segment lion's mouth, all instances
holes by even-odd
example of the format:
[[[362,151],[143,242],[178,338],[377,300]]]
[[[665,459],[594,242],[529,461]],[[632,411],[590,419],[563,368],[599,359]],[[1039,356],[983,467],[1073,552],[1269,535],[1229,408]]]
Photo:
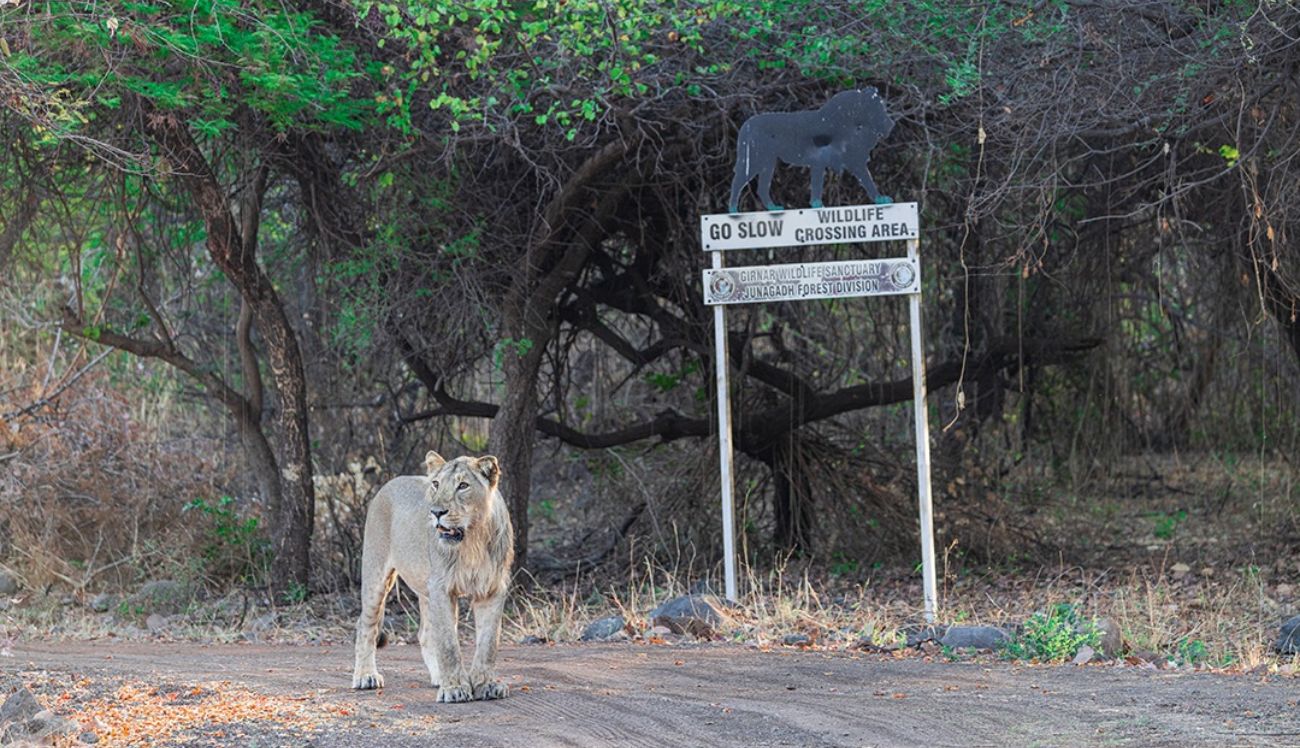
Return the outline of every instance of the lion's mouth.
[[[461,528],[450,528],[439,525],[436,528],[439,539],[449,542],[458,543],[464,539],[464,530]]]

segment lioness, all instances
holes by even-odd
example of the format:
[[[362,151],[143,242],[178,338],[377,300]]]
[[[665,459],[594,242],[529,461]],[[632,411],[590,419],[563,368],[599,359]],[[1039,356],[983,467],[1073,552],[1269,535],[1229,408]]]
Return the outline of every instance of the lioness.
[[[384,687],[375,662],[386,595],[399,575],[420,598],[419,643],[439,702],[464,702],[473,699],[505,698],[509,687],[493,680],[501,620],[513,558],[513,529],[506,505],[498,490],[500,470],[496,457],[461,457],[448,462],[432,450],[426,457],[427,477],[401,475],[383,486],[369,505],[363,541],[361,607],[356,632],[353,689],[371,689]],[[463,667],[457,635],[458,597],[470,597],[475,618],[476,652],[467,673]]]

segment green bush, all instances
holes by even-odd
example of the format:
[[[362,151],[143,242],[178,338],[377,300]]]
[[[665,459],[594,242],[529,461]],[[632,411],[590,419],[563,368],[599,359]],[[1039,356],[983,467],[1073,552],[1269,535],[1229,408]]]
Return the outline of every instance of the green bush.
[[[1081,619],[1073,604],[1059,603],[1046,612],[1035,613],[1025,624],[1021,632],[1007,641],[1003,648],[1003,655],[1009,659],[1049,662],[1059,662],[1072,659],[1084,645],[1096,647],[1100,639],[1100,633],[1094,621]]]
[[[271,556],[269,541],[261,535],[258,517],[241,517],[236,510],[234,499],[229,496],[223,496],[214,503],[204,498],[197,498],[185,505],[184,512],[198,511],[207,517],[211,524],[205,531],[204,542],[201,547],[202,571],[207,580],[218,584],[235,583],[258,585],[264,580]]]

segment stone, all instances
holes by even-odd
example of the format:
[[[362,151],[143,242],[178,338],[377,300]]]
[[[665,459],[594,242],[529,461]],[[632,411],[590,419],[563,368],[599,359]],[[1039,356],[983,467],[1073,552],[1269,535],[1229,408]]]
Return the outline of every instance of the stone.
[[[796,646],[807,645],[811,643],[810,637],[804,634],[788,634],[783,638],[782,643],[787,646]]]
[[[33,717],[40,712],[42,708],[32,693],[24,687],[20,687],[19,690],[9,696],[0,707],[0,727],[9,723],[24,721]]]
[[[155,580],[145,584],[127,600],[130,612],[146,616],[151,613],[167,615],[183,612],[193,599],[193,593],[188,586],[173,580]]]
[[[79,737],[80,742],[86,744],[95,744],[99,742],[99,738],[97,734],[93,732],[88,731],[81,734]]]
[[[168,628],[167,620],[165,617],[156,613],[152,613],[146,618],[145,625],[151,634],[156,634],[163,633]]]
[[[719,627],[730,620],[723,605],[716,596],[704,594],[695,594],[670,599],[652,610],[648,616],[653,622],[657,619],[675,619],[692,618],[701,620],[713,627]]]
[[[1171,566],[1170,570],[1175,578],[1180,578],[1185,576],[1190,573],[1191,567],[1185,563],[1179,562]]]
[[[56,715],[48,710],[42,710],[25,721],[12,723],[7,726],[0,735],[0,745],[20,745],[47,744],[52,737],[76,732],[80,727],[71,720]]]
[[[265,614],[253,620],[249,627],[251,631],[258,633],[267,631],[275,627],[277,623],[278,614],[273,611]]]
[[[118,602],[118,596],[111,593],[99,593],[92,598],[89,604],[91,610],[102,613],[107,612],[114,608]]]
[[[622,615],[615,615],[596,620],[587,625],[580,637],[580,641],[607,641],[623,631],[626,623]]]
[[[927,626],[913,626],[902,629],[905,636],[905,646],[909,648],[917,647],[927,642],[938,642],[942,637],[944,632],[940,627],[925,625]]]
[[[951,626],[938,641],[942,646],[954,649],[969,649],[992,650],[1000,647],[1011,638],[1011,634],[1004,628],[991,626]]]
[[[1282,624],[1279,637],[1274,647],[1277,652],[1284,654],[1300,655],[1300,616],[1295,616]]]
[[[1295,589],[1293,585],[1285,583],[1277,585],[1275,589],[1275,596],[1279,599],[1289,599],[1294,595]]]
[[[6,570],[0,569],[0,595],[11,595],[16,594],[19,590],[19,585],[16,576]]]
[[[1077,666],[1084,665],[1091,661],[1096,657],[1096,653],[1094,649],[1087,645],[1082,645],[1071,663]]]
[[[670,633],[693,636],[700,639],[713,639],[718,635],[715,630],[730,622],[730,618],[720,600],[713,595],[697,594],[670,599],[651,611],[648,617],[653,628],[666,628]]]
[[[520,644],[525,645],[540,645],[549,643],[549,640],[545,636],[527,635],[520,640]]]
[[[1104,658],[1111,659],[1119,657],[1124,652],[1124,641],[1119,625],[1111,618],[1100,618],[1095,623],[1095,628],[1099,635],[1099,640],[1096,647],[1097,654]]]

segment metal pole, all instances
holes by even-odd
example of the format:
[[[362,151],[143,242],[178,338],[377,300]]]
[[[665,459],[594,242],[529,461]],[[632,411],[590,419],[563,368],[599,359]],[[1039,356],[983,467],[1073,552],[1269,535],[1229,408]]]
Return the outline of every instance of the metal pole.
[[[736,555],[734,534],[733,461],[732,429],[729,398],[728,371],[729,365],[727,331],[725,316],[725,304],[715,304],[714,309],[715,362],[715,385],[717,396],[719,446],[719,456],[721,467],[721,493],[724,553],[725,590],[727,600],[737,601]],[[721,251],[710,252],[712,259],[712,268],[716,270],[723,267]]]
[[[933,518],[929,448],[930,444],[926,404],[926,394],[924,352],[922,343],[920,278],[917,279],[917,293],[909,294],[913,381],[921,545],[923,574],[925,619],[927,623],[933,623],[936,617],[937,599],[936,566],[933,533]],[[909,258],[916,260],[919,277],[920,272],[919,253],[919,239],[914,239],[907,242]]]

